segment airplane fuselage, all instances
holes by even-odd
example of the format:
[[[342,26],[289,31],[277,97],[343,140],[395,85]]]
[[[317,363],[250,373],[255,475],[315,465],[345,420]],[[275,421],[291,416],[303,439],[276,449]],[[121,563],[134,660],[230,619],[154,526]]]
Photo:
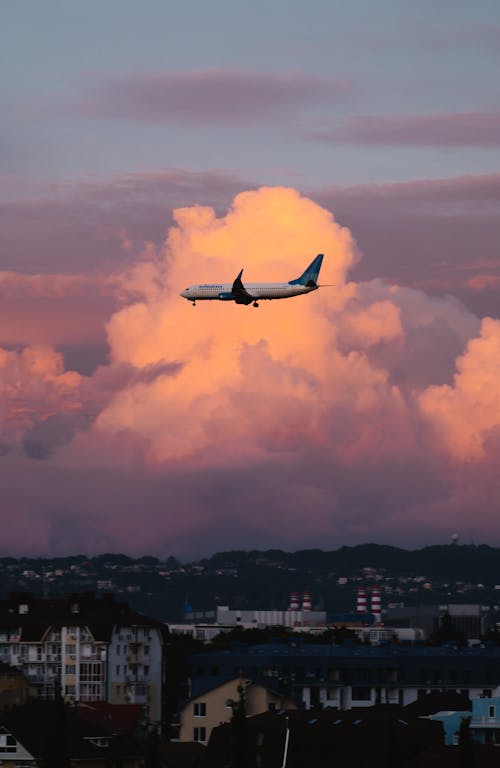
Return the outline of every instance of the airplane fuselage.
[[[311,287],[302,285],[292,285],[288,283],[245,283],[245,287],[249,294],[256,299],[261,300],[283,299],[308,293],[317,289],[318,286]],[[185,298],[192,301],[211,300],[219,300],[223,301],[234,300],[232,293],[233,283],[218,283],[216,284],[201,284],[191,286],[182,291],[180,295]]]
[[[323,259],[323,254],[318,254],[309,266],[299,278],[281,283],[242,283],[243,268],[232,283],[207,283],[190,286],[179,294],[195,305],[196,301],[210,300],[233,301],[238,304],[258,306],[258,301],[263,300],[283,299],[308,293],[318,288],[317,280]]]

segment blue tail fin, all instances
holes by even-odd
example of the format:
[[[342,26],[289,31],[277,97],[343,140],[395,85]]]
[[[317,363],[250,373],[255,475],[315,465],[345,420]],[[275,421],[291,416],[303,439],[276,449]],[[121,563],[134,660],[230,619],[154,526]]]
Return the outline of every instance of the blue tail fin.
[[[297,284],[312,287],[316,286],[323,259],[324,254],[318,254],[312,262],[300,277],[294,280],[289,281],[289,285],[295,285]]]

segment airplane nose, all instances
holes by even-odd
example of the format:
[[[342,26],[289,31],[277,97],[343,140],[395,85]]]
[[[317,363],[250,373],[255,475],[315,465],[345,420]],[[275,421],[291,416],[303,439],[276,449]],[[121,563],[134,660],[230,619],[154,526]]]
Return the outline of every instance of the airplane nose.
[[[188,291],[184,290],[182,291],[181,291],[179,295],[182,297],[187,298],[187,292]]]

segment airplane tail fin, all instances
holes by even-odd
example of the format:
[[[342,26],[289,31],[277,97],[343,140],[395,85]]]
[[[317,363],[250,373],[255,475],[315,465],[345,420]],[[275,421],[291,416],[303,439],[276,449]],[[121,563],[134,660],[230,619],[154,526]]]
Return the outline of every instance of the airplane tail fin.
[[[317,281],[321,267],[324,255],[319,253],[300,277],[289,282],[290,285],[303,285],[309,287],[317,287]]]

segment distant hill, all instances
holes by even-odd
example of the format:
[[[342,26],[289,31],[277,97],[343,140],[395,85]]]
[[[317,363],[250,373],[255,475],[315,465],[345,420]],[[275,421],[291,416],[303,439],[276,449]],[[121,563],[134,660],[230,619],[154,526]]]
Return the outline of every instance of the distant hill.
[[[224,551],[192,563],[181,563],[172,556],[161,558],[146,555],[138,558],[116,553],[107,553],[91,557],[80,555],[51,558],[0,558],[0,597],[15,591],[27,591],[48,597],[83,591],[112,592],[118,599],[127,601],[133,608],[159,619],[181,621],[185,604],[201,609],[212,609],[217,605],[229,605],[234,608],[283,609],[288,606],[291,592],[312,591],[314,605],[333,612],[354,610],[360,579],[369,587],[375,578],[381,581],[384,606],[392,602],[408,606],[425,604],[468,603],[495,606],[500,604],[500,592],[494,588],[500,581],[500,549],[484,545],[439,545],[410,550],[379,544],[362,544],[329,551],[310,549],[288,552],[279,549]]]
[[[312,573],[331,572],[346,576],[367,567],[384,570],[394,575],[403,575],[412,576],[421,574],[431,579],[443,579],[500,583],[500,549],[484,545],[435,545],[416,550],[408,550],[392,546],[375,544],[364,544],[353,546],[344,546],[336,550],[328,551],[317,549],[300,550],[295,552],[287,552],[280,550],[247,551],[237,550],[218,553],[200,562],[211,570],[260,564],[308,571]]]

